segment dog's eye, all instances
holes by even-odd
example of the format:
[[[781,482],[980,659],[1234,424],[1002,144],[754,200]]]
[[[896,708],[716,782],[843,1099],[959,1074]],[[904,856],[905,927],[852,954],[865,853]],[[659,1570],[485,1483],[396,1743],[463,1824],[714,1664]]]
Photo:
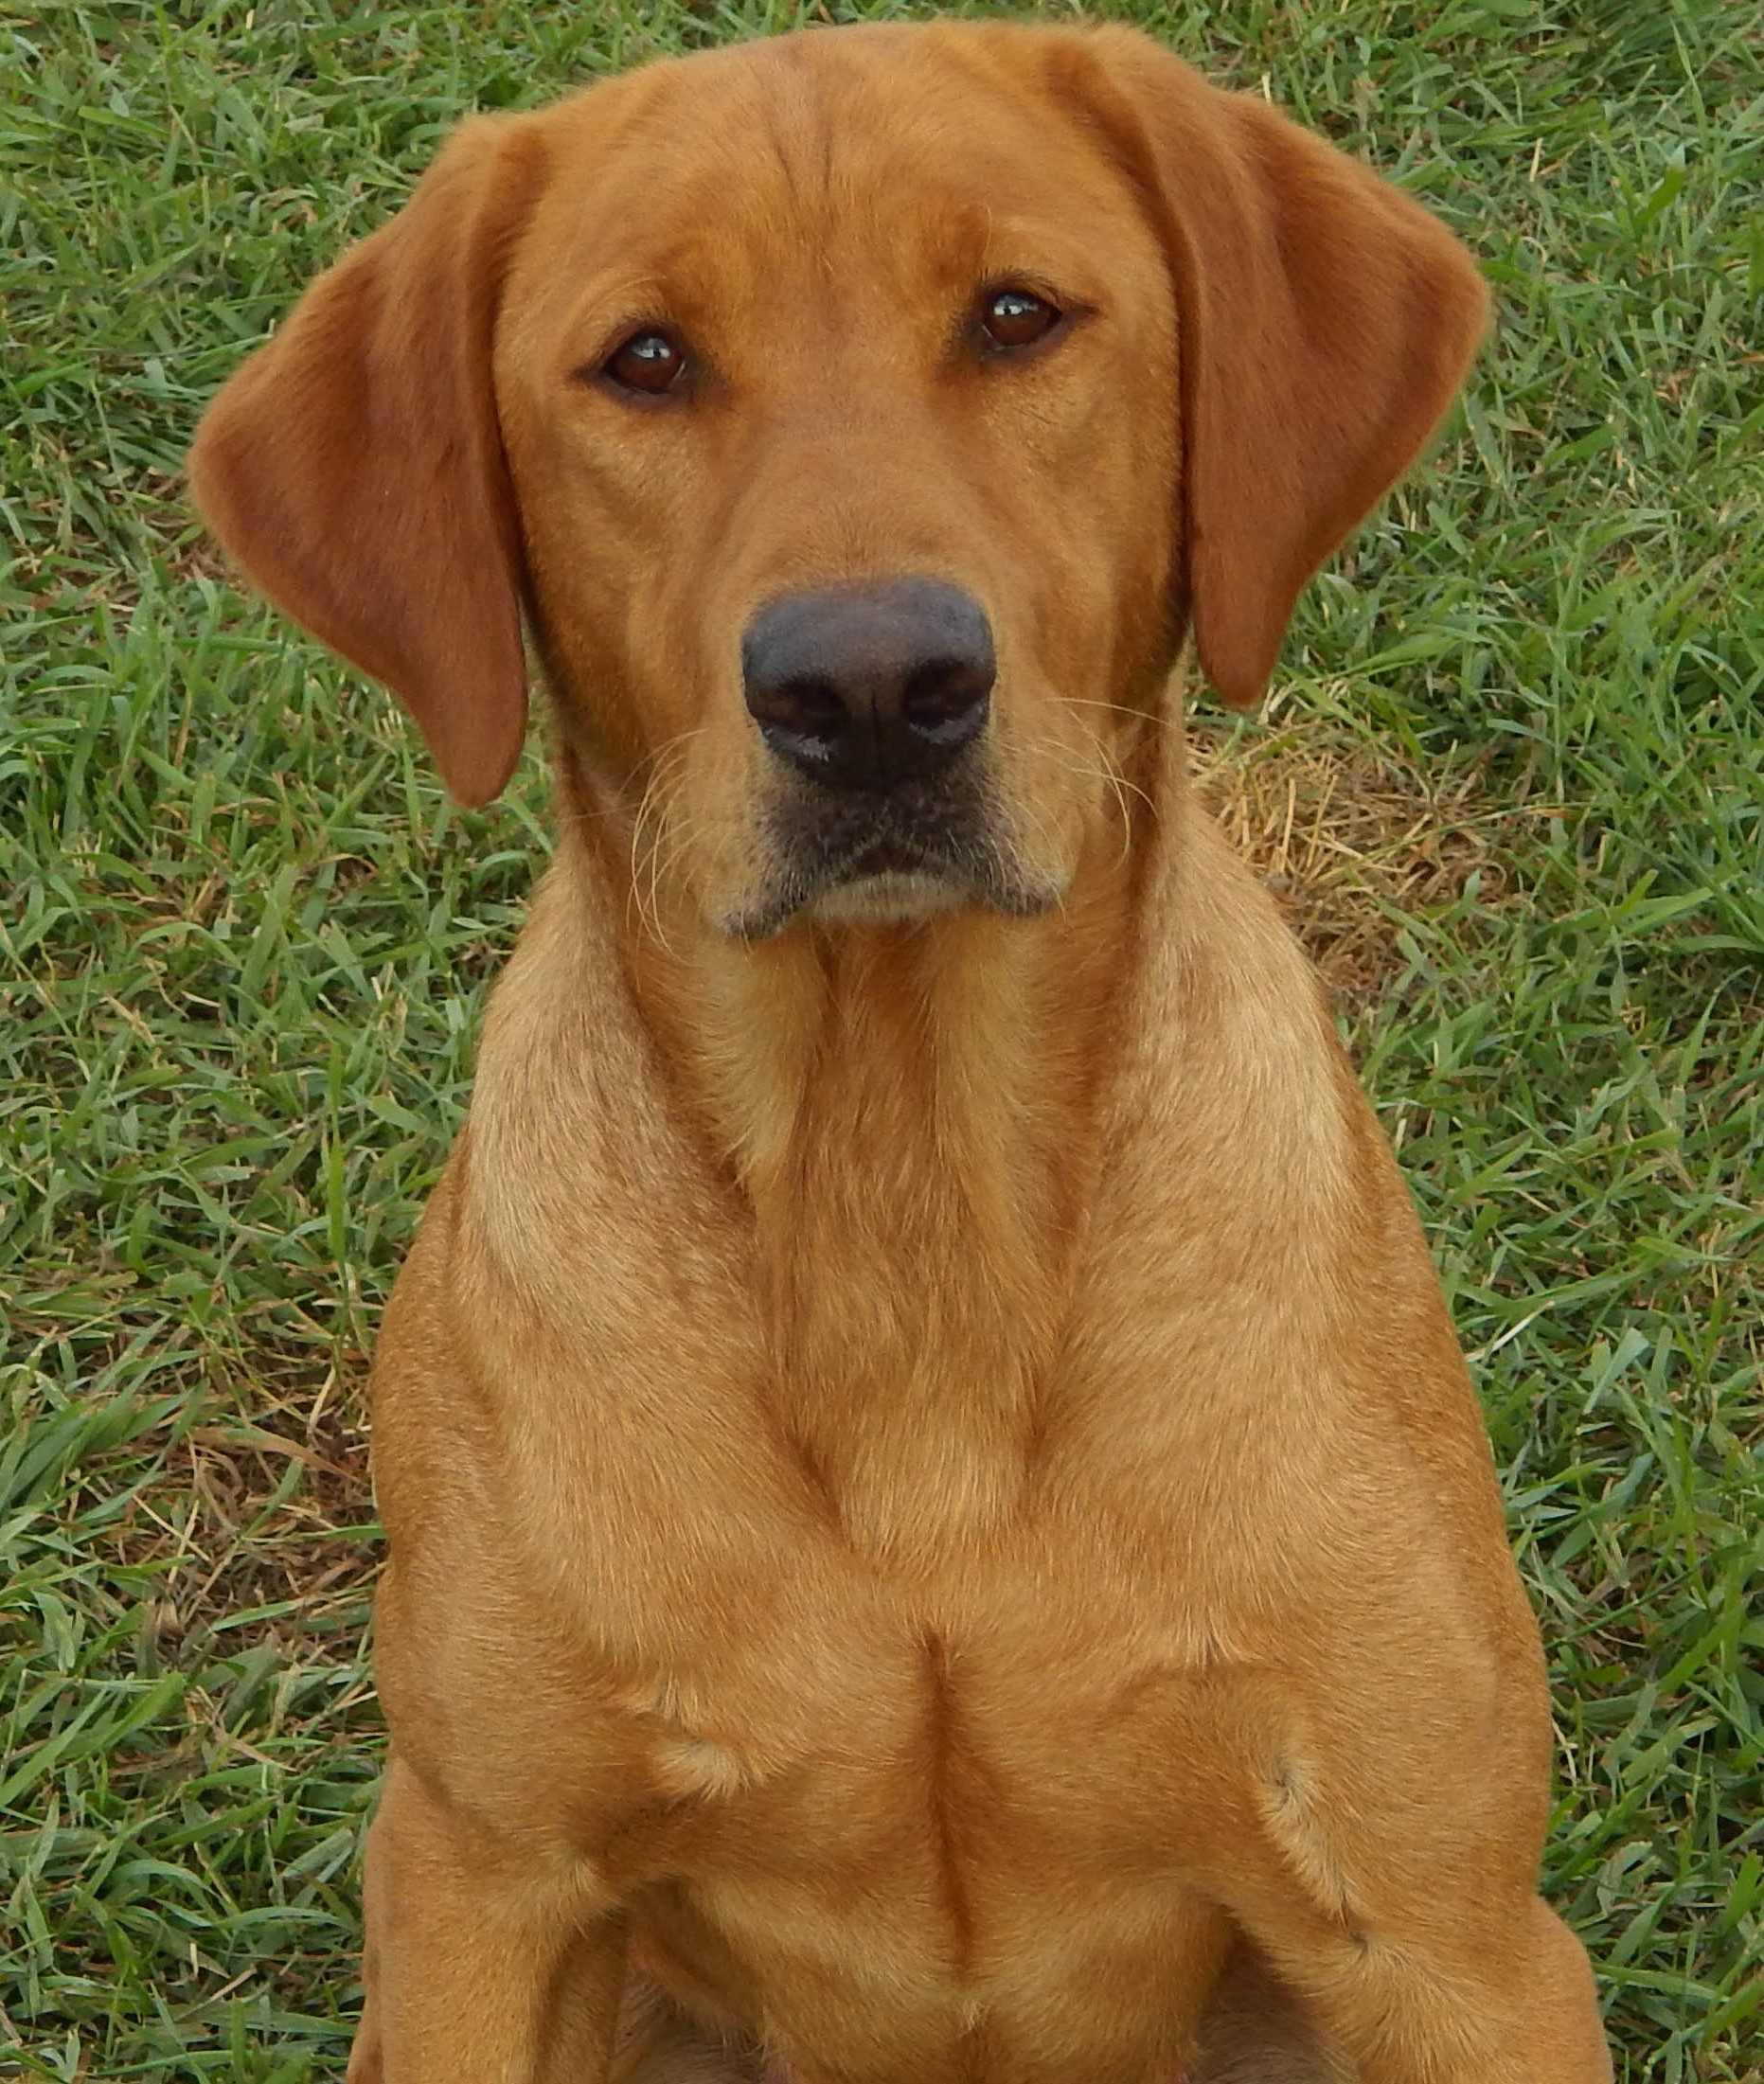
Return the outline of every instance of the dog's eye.
[[[1007,287],[988,293],[982,300],[979,315],[980,325],[989,340],[998,347],[1008,348],[1031,345],[1048,334],[1062,315],[1058,308],[1034,293],[1016,287]]]
[[[606,376],[624,389],[658,396],[676,387],[686,369],[686,356],[678,342],[660,330],[648,328],[626,340],[602,365]]]

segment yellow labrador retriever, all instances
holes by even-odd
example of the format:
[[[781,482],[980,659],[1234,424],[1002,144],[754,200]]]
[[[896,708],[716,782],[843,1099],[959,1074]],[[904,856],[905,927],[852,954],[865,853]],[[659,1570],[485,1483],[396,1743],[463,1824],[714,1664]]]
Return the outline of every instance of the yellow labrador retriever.
[[[1480,340],[1486,298],[1466,253],[1418,206],[1256,100],[1220,93],[1132,32],[957,24],[822,30],[654,65],[534,114],[463,125],[394,222],[339,261],[213,403],[192,458],[203,510],[267,595],[405,701],[461,801],[493,796],[522,743],[528,635],[552,699],[561,845],[490,1008],[473,1107],[387,1313],[373,1386],[379,1480],[391,1545],[377,1642],[393,1762],[366,1858],[368,2005],[349,2073],[357,2084],[1593,2084],[1610,2070],[1583,1951],[1535,1893],[1551,1744],[1538,1633],[1508,1554],[1488,1450],[1416,1217],[1302,955],[1189,795],[1169,679],[1185,639],[1228,702],[1257,697],[1298,590],[1425,443]]]

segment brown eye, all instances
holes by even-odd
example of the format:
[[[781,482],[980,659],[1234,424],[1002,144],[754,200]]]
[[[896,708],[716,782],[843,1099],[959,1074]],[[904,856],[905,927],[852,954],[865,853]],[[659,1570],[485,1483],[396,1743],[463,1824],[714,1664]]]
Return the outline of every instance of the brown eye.
[[[1007,287],[989,293],[982,300],[979,316],[982,329],[994,345],[1007,348],[1025,347],[1042,339],[1063,315],[1059,309],[1041,296],[1024,289]]]
[[[604,373],[615,383],[628,390],[657,396],[676,387],[687,365],[684,351],[677,342],[659,330],[646,330],[626,340],[603,364]]]

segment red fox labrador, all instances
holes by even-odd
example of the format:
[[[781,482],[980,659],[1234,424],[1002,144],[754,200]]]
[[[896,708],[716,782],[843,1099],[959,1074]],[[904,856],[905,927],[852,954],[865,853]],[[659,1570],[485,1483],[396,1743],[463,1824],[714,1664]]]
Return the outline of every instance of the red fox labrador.
[[[814,31],[655,64],[533,114],[467,122],[394,221],[330,270],[213,403],[192,455],[200,506],[270,598],[403,699],[461,802],[494,796],[522,746],[529,638],[551,698],[561,840],[490,1011],[473,1106],[387,1312],[373,1383],[378,1479],[390,1542],[376,1651],[393,1758],[366,1856],[366,2007],[348,2074],[364,2084],[1591,2084],[1611,2075],[1586,1956],[1536,1893],[1551,1742],[1539,1636],[1508,1552],[1488,1449],[1416,1216],[1303,955],[1190,795],[1169,681],[1185,643],[1229,703],[1261,692],[1297,592],[1426,442],[1486,326],[1478,274],[1445,229],[1365,169],[1124,29],[934,23]]]

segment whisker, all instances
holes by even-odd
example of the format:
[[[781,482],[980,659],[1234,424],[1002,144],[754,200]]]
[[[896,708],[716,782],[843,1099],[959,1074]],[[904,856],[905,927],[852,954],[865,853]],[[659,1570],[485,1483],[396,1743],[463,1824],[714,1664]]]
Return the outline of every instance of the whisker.
[[[1059,741],[1047,739],[1036,739],[1025,741],[1025,751],[1043,757],[1068,774],[1106,783],[1114,796],[1121,825],[1121,841],[1115,867],[1123,866],[1131,852],[1132,819],[1128,798],[1129,793],[1139,797],[1149,810],[1155,810],[1155,803],[1147,791],[1122,775],[1106,747],[1094,748],[1103,764],[1096,768],[1071,757],[1071,749]]]
[[[667,846],[669,828],[677,822],[677,808],[668,801],[668,792],[686,757],[686,744],[709,727],[696,726],[680,733],[656,749],[632,827],[630,849],[631,880],[627,904],[627,926],[634,903],[640,926],[647,928],[667,953],[673,953],[662,919],[659,887],[663,863],[677,857],[677,848]],[[649,872],[646,904],[642,858],[646,853]]]
[[[1088,698],[1061,696],[1060,701],[1078,706],[1089,706],[1108,710],[1166,730],[1180,729],[1181,719],[1177,716],[1165,715],[1129,705]]]

